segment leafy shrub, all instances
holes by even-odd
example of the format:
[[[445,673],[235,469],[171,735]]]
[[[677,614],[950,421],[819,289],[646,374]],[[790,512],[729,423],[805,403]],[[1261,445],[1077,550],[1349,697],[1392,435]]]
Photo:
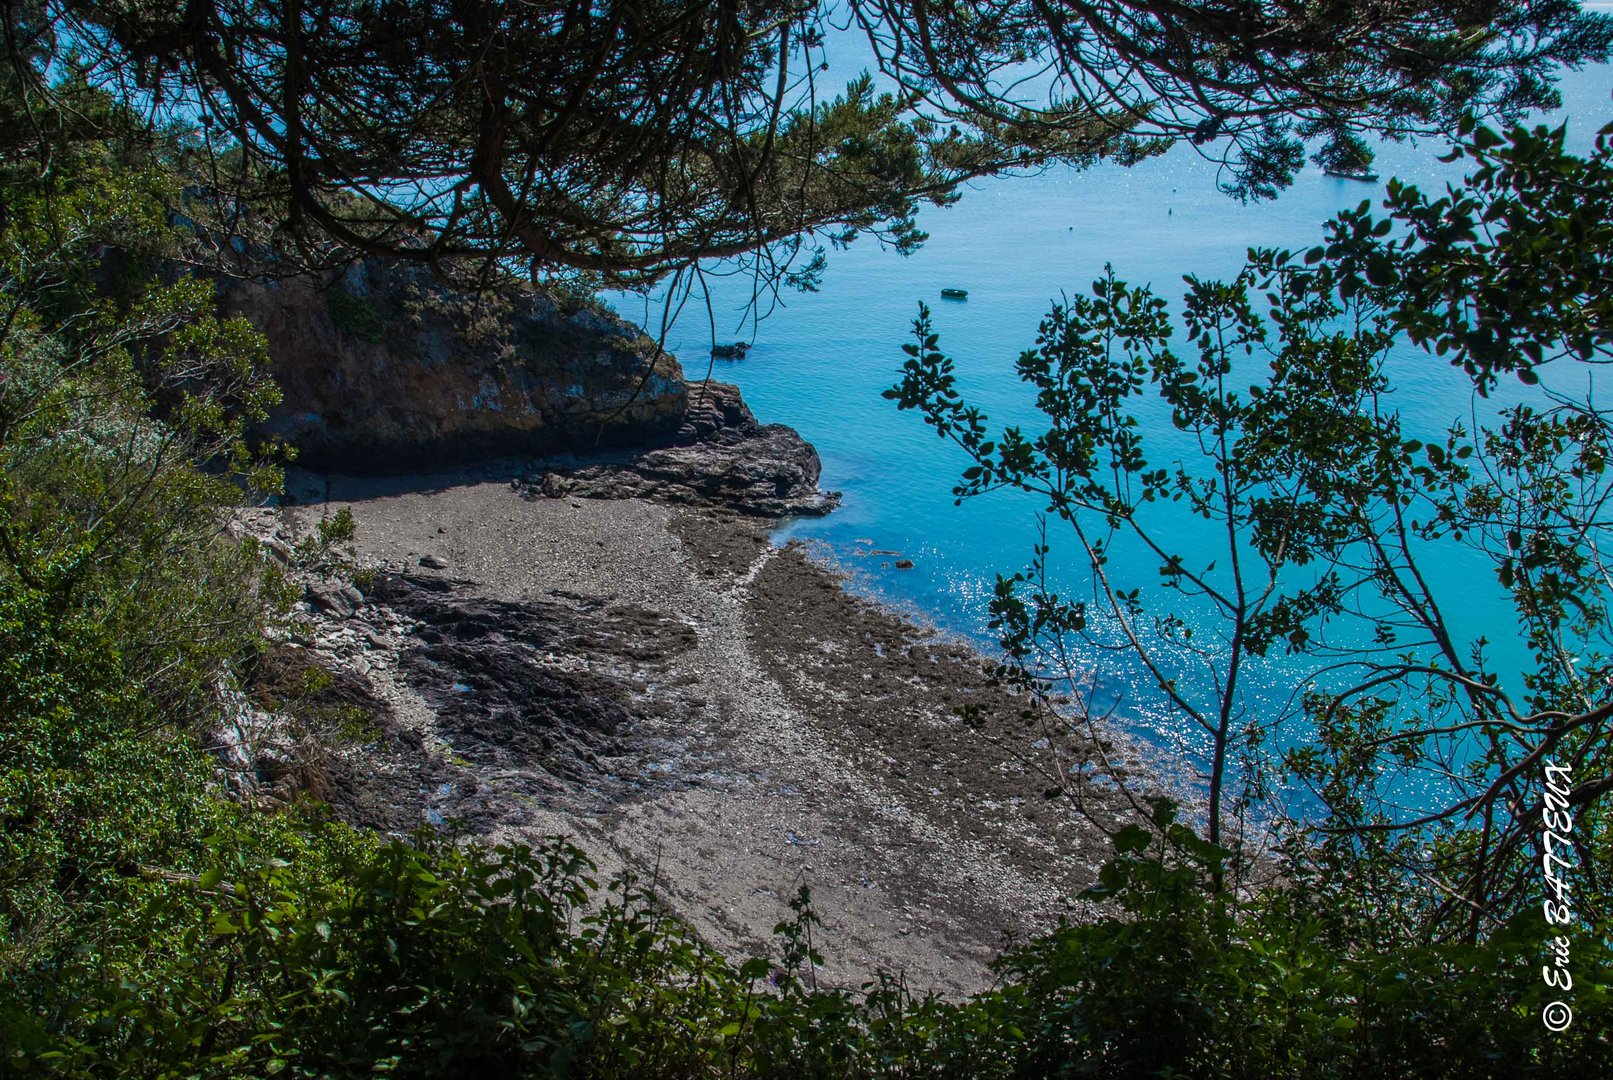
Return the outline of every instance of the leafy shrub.
[[[385,338],[385,328],[374,307],[366,297],[355,295],[338,286],[330,289],[325,293],[328,312],[337,328],[363,341],[374,344],[382,342]]]

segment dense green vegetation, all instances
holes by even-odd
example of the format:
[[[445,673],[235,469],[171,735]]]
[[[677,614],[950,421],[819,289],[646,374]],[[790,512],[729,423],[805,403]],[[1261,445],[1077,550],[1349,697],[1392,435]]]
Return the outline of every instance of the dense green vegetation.
[[[51,1076],[635,1075],[654,1076],[1601,1076],[1610,1073],[1605,718],[1598,715],[1601,660],[1532,684],[1522,741],[1497,740],[1478,788],[1543,747],[1575,763],[1578,854],[1572,1028],[1553,1036],[1542,1029],[1544,949],[1543,879],[1527,877],[1529,830],[1540,820],[1538,776],[1495,789],[1496,830],[1475,836],[1472,816],[1437,834],[1369,831],[1381,747],[1414,766],[1430,732],[1370,701],[1314,702],[1315,714],[1342,717],[1300,768],[1329,796],[1329,829],[1288,835],[1282,872],[1257,889],[1230,887],[1251,863],[1232,843],[1210,844],[1159,801],[1123,832],[1092,896],[1111,905],[1101,922],[1058,929],[1001,959],[997,987],[967,1002],[939,1002],[879,976],[856,992],[819,988],[811,972],[815,921],[806,895],[778,931],[777,955],[741,963],[712,953],[635,881],[598,882],[584,856],[566,844],[489,850],[431,835],[396,845],[328,820],[314,803],[268,815],[225,798],[208,744],[227,700],[260,661],[283,599],[272,565],[222,532],[223,511],[276,485],[274,447],[249,447],[243,433],[274,397],[254,328],[215,316],[209,284],[182,271],[199,238],[169,215],[196,179],[194,145],[148,127],[67,73],[43,99],[11,67],[0,106],[0,822],[0,1073]],[[1390,189],[1394,217],[1433,236],[1402,247],[1364,213],[1338,222],[1313,274],[1281,292],[1282,329],[1309,328],[1297,356],[1359,364],[1338,387],[1372,383],[1372,355],[1324,333],[1338,296],[1366,289],[1390,329],[1455,344],[1476,375],[1535,370],[1560,346],[1576,357],[1606,348],[1607,151],[1580,162],[1545,135],[1470,133],[1478,173],[1473,200],[1429,207],[1407,188]],[[1506,571],[1529,586],[1542,656],[1565,640],[1594,641],[1606,616],[1590,560],[1575,571],[1573,529],[1541,528]],[[1538,417],[1514,490],[1552,498],[1551,481],[1602,475],[1599,416]],[[1157,309],[1137,293],[1111,293],[1051,335],[1071,346],[1026,362],[1026,376],[1057,390],[1090,354],[1091,319],[1146,318]],[[1452,464],[1401,441],[1396,453],[1421,454],[1413,479],[1455,514],[1478,507]],[[1221,423],[1235,412],[1178,368],[1162,363],[1136,380],[1163,375],[1191,422]],[[1030,477],[1038,448],[1000,458],[975,441],[985,467]],[[1450,922],[1434,881],[1483,906],[1483,918]],[[1252,327],[1244,294],[1220,291],[1208,306]],[[916,349],[914,378],[945,376],[929,337]],[[1511,267],[1537,291],[1516,311]],[[1479,218],[1502,236],[1478,252]],[[1287,264],[1273,254],[1256,259],[1257,277]],[[917,384],[910,402],[934,401],[936,385]]]

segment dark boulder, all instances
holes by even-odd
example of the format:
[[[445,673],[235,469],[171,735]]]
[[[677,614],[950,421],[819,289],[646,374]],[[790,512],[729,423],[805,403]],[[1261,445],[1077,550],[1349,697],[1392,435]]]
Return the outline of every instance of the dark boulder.
[[[648,498],[672,503],[728,509],[752,516],[776,517],[824,514],[834,507],[838,496],[819,490],[821,462],[814,448],[792,429],[782,425],[760,425],[732,385],[710,382],[690,385],[690,404],[676,444],[606,460],[549,467],[525,483],[533,497]]]

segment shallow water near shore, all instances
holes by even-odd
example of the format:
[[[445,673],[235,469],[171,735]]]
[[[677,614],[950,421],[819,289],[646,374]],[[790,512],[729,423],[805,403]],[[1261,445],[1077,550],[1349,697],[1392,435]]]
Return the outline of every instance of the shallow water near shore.
[[[1241,205],[1216,190],[1217,167],[1183,146],[1128,170],[1112,165],[976,184],[954,208],[927,210],[920,222],[931,238],[917,254],[905,259],[865,239],[831,255],[821,292],[785,295],[777,308],[755,325],[745,320],[749,280],[713,279],[711,318],[691,304],[668,334],[667,345],[698,378],[713,342],[754,341],[744,361],[714,360],[711,377],[738,384],[760,420],[791,425],[816,446],[823,459],[823,487],[843,492],[843,506],[826,518],[788,523],[778,539],[806,538],[852,576],[854,587],[990,646],[987,607],[997,573],[1010,574],[1025,564],[1035,543],[1037,500],[1005,491],[956,506],[950,490],[967,461],[912,413],[900,412],[880,394],[896,381],[920,301],[930,306],[942,349],[957,361],[963,393],[987,412],[993,427],[1036,421],[1031,396],[1014,375],[1014,358],[1034,343],[1038,323],[1058,297],[1086,291],[1109,263],[1124,281],[1149,284],[1177,308],[1184,274],[1213,278],[1235,275],[1249,246],[1307,248],[1320,240],[1323,222],[1342,209],[1382,199],[1382,185],[1327,177],[1312,165],[1274,202]],[[1471,389],[1461,374],[1433,357],[1409,352],[1394,358],[1395,399],[1410,429],[1438,432],[1471,412]],[[1088,658],[1097,674],[1097,697],[1127,728],[1160,745],[1186,746],[1142,670],[1121,655]],[[1437,562],[1452,624],[1475,631],[1516,624],[1486,562],[1460,551]],[[1582,153],[1612,113],[1613,68],[1565,74],[1563,113],[1532,122],[1569,122],[1569,148]],[[1461,166],[1439,162],[1442,142],[1382,144],[1374,169],[1434,192],[1461,178]],[[1286,701],[1304,671],[1280,658],[1251,673],[1248,704],[1254,711]],[[1055,530],[1049,533],[1062,592],[1091,596],[1087,577]],[[1157,583],[1156,559],[1121,554],[1112,568],[1121,588]],[[1197,452],[1168,423],[1149,433],[1157,463]],[[1214,548],[1204,523],[1183,522],[1179,536],[1182,551]],[[655,308],[625,296],[613,304],[622,314],[654,326]],[[1522,657],[1520,644],[1500,642],[1498,664]],[[943,288],[967,289],[967,300],[942,299]]]

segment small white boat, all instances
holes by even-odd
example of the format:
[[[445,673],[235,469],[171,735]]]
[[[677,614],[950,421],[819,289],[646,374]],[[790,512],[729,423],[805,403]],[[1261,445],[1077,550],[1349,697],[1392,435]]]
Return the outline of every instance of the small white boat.
[[[1380,179],[1379,174],[1368,171],[1352,171],[1333,169],[1324,169],[1325,174],[1335,178],[1352,180],[1373,183]]]

